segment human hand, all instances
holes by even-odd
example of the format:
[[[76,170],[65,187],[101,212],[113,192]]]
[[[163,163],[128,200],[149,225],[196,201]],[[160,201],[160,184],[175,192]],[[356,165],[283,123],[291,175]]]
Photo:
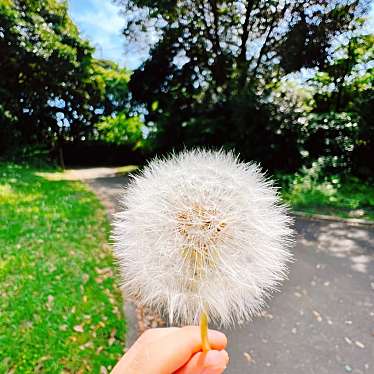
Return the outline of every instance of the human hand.
[[[224,349],[227,344],[227,338],[223,333],[213,330],[208,330],[208,337],[212,350],[206,352],[202,352],[200,330],[199,326],[188,326],[180,328],[159,328],[146,330],[116,365],[111,374],[219,374],[223,372],[226,367],[229,360],[228,354]]]

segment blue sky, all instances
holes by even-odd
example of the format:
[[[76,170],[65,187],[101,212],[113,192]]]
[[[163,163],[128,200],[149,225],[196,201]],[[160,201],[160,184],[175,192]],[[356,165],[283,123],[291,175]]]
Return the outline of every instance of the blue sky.
[[[70,15],[79,28],[83,37],[89,40],[96,49],[95,57],[113,60],[123,66],[133,69],[137,67],[142,61],[144,54],[136,53],[125,53],[124,42],[124,36],[120,34],[125,24],[125,20],[124,16],[119,14],[120,10],[119,6],[113,4],[112,0],[68,0]],[[374,4],[370,13],[370,19],[368,27],[371,31],[374,30]]]
[[[116,5],[110,0],[68,0],[69,6],[69,11],[72,18],[77,25],[83,37],[89,40],[96,49],[95,57],[113,60],[121,65],[132,69],[137,67],[141,62],[141,56],[133,54],[125,55],[124,42],[124,36],[120,34],[125,24],[125,18],[119,14],[120,7]]]

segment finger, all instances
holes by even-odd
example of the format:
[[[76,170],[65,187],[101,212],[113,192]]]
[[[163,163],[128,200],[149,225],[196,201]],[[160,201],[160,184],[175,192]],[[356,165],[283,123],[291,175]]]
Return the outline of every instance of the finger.
[[[227,352],[223,350],[221,351],[212,350],[207,352],[199,352],[193,355],[192,357],[185,366],[175,372],[175,374],[219,374],[223,372],[227,366],[229,359]]]
[[[155,328],[149,329],[144,332],[141,337],[142,343],[149,343],[153,341],[157,340],[174,332],[179,329],[181,328],[175,327],[170,327],[168,328]]]
[[[170,328],[155,328],[147,330],[142,334],[139,338],[130,348],[126,353],[126,358],[128,362],[132,360],[134,356],[135,357],[140,354],[144,351],[144,346],[152,343],[159,340],[159,339],[172,333],[180,328],[172,327]]]
[[[199,352],[202,348],[201,335],[201,331],[199,326],[187,326],[182,328],[175,332],[182,336],[186,336],[186,337],[189,342],[189,347],[193,353]],[[227,345],[227,338],[224,333],[216,330],[208,329],[208,339],[212,350],[220,350],[224,349]]]
[[[191,357],[195,353],[202,349],[201,344],[200,328],[197,326],[189,326],[178,329],[158,340],[144,346],[143,358],[147,361],[143,361],[144,365],[144,373],[172,373],[184,365]],[[221,350],[225,348],[227,344],[227,338],[223,333],[213,330],[208,330],[208,336],[209,342],[213,350]]]

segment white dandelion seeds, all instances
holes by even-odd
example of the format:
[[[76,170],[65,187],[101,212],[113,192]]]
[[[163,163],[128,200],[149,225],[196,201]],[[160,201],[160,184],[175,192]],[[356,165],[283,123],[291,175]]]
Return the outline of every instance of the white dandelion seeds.
[[[286,276],[287,271],[286,262],[292,258],[288,249],[292,241],[291,221],[284,206],[280,202],[276,189],[255,164],[241,162],[231,153],[200,150],[184,152],[166,159],[157,159],[151,162],[140,175],[134,176],[122,200],[124,210],[117,214],[113,234],[115,252],[120,265],[125,291],[143,304],[161,313],[168,313],[170,323],[197,324],[200,314],[207,313],[213,322],[223,325],[231,325],[238,321],[248,320],[263,307],[266,298]]]

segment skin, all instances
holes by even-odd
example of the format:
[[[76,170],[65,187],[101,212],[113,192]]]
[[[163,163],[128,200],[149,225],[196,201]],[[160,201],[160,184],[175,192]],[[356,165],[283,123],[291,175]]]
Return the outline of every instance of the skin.
[[[212,350],[206,352],[202,352],[200,330],[199,326],[189,326],[180,328],[159,328],[146,330],[116,365],[112,371],[112,374],[207,374],[219,374],[223,372],[228,364],[229,358],[227,352],[224,350],[227,344],[227,338],[223,333],[213,330],[209,330],[208,337]]]

